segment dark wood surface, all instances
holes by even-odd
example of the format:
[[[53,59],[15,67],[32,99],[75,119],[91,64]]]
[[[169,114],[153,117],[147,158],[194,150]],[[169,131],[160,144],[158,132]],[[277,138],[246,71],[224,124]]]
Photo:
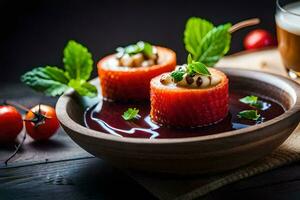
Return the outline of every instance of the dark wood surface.
[[[6,158],[12,153],[14,149],[13,145],[10,146],[0,147],[0,200],[55,199],[73,200],[98,199],[155,199],[155,197],[149,193],[139,185],[125,173],[111,167],[101,159],[95,158],[80,148],[61,130],[50,141],[42,143],[33,142],[28,136],[26,142],[21,150],[13,160],[6,167],[3,163]],[[210,200],[216,200],[228,198],[235,199],[300,199],[300,164],[296,163],[288,166],[238,182],[211,193],[201,199]],[[44,103],[54,105],[56,100],[40,95],[21,85],[2,85],[0,89],[0,100],[9,99],[22,103],[29,107],[39,103]]]

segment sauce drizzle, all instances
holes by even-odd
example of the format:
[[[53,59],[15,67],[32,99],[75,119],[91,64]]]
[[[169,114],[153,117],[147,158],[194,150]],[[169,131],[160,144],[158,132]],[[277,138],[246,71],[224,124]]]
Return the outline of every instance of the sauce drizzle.
[[[86,127],[109,134],[119,137],[150,138],[148,139],[171,138],[193,137],[213,134],[245,128],[274,118],[284,113],[284,108],[279,104],[274,101],[260,97],[259,95],[259,100],[262,101],[262,109],[257,109],[262,118],[262,119],[256,122],[251,120],[243,119],[237,117],[237,113],[243,110],[256,109],[255,107],[239,102],[239,99],[250,94],[244,91],[234,91],[230,93],[230,108],[228,116],[224,119],[216,124],[204,127],[188,128],[176,128],[160,126],[152,122],[149,115],[150,107],[149,102],[141,103],[118,103],[105,101],[101,101],[97,104],[88,108],[85,112],[84,117],[84,122]],[[121,116],[129,107],[135,107],[140,110],[139,114],[142,118],[129,121],[125,121]]]

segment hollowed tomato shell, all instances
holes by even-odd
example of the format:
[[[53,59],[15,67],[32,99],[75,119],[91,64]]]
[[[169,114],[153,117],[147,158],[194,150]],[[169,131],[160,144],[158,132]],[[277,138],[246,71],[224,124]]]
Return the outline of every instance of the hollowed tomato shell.
[[[129,101],[131,100],[136,101],[145,100],[149,100],[150,94],[150,82],[153,77],[157,76],[162,73],[172,71],[176,66],[176,56],[175,52],[167,48],[161,47],[156,46],[159,58],[161,61],[159,64],[148,67],[125,68],[123,67],[108,67],[106,62],[110,59],[115,55],[110,55],[103,58],[97,63],[99,77],[102,91],[102,96],[107,99],[121,101]]]
[[[228,79],[224,73],[218,70],[210,68],[211,75],[216,75],[221,78],[221,82],[215,86],[203,89],[201,88],[190,88],[178,87],[174,85],[163,85],[160,81],[160,75],[151,80],[151,110],[150,115],[152,120],[157,123],[165,126],[182,127],[194,127],[210,125],[218,122],[227,117],[229,105]]]

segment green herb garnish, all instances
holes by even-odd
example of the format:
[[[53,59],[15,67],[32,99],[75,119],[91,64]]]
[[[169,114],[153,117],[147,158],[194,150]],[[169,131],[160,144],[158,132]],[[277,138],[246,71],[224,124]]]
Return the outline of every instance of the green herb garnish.
[[[185,73],[186,73],[192,76],[193,75],[198,74],[202,75],[209,76],[211,75],[209,71],[205,65],[206,64],[204,64],[200,62],[193,61],[191,54],[189,54],[187,60],[188,63],[186,68],[185,70],[181,68],[178,69],[172,72],[171,73],[171,77],[175,80],[173,81],[178,82],[182,80]]]
[[[241,102],[247,104],[253,104],[257,102],[258,101],[258,97],[256,96],[250,95],[252,96],[246,96],[238,100]]]
[[[171,77],[175,80],[173,81],[177,82],[181,81],[183,78],[184,73],[185,75],[185,71],[181,69],[180,70],[176,70],[172,72],[171,73]]]
[[[206,20],[195,17],[191,17],[187,22],[186,27],[184,33],[184,41],[186,50],[192,55],[193,60],[198,61],[204,64],[209,67],[213,66],[214,64],[228,52],[230,47],[231,35],[229,31],[231,24],[229,23],[215,27],[212,23]]]
[[[21,81],[27,85],[35,90],[43,93],[49,96],[57,96],[63,94],[67,89],[72,88],[79,94],[82,96],[95,97],[97,94],[97,90],[95,86],[87,82],[90,77],[93,67],[93,63],[92,56],[88,49],[82,45],[77,42],[70,40],[64,50],[64,56],[63,60],[65,71],[64,70],[54,66],[39,67],[32,70],[28,72],[21,76]]]
[[[153,46],[149,43],[141,41],[138,42],[138,43],[130,45],[126,47],[118,47],[116,50],[120,55],[121,56],[125,54],[129,54],[131,56],[140,53],[142,53],[148,57],[151,57],[153,54]]]
[[[187,65],[187,71],[189,75],[199,74],[202,75],[209,76],[211,75],[205,64],[204,64],[200,62],[192,61],[191,63]]]
[[[243,118],[256,121],[260,118],[260,114],[257,114],[259,113],[255,110],[245,110],[240,112],[239,112],[237,116],[240,118]]]
[[[259,101],[259,99],[256,103],[250,104],[250,105],[259,109],[264,110],[269,108],[268,103],[265,109],[264,106],[264,102],[263,101]]]
[[[238,100],[241,102],[257,108],[260,109],[264,108],[263,107],[263,102],[258,100],[258,97],[256,96],[250,95],[252,96],[247,96]]]
[[[128,110],[124,112],[122,116],[124,120],[128,120],[126,121],[139,118],[140,116],[138,115],[139,111],[138,109],[134,108],[128,108]]]

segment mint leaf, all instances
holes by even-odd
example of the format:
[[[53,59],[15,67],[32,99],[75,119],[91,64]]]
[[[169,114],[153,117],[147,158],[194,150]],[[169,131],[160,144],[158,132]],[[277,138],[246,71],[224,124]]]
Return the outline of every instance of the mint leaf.
[[[26,73],[22,76],[21,77],[21,81],[30,87],[37,91],[42,92],[49,96],[55,96],[60,95],[68,89],[68,78],[67,78],[62,70],[56,67],[52,67],[48,66],[43,68],[41,67],[33,69],[33,70]]]
[[[203,62],[205,64],[210,67],[214,65],[217,61],[227,53],[230,47],[230,44],[231,36],[229,32],[229,29],[232,25],[228,23],[228,24],[218,26],[218,27],[214,28],[205,35],[200,44],[200,50],[195,59],[197,61]]]
[[[80,81],[73,79],[67,84],[74,89],[78,94],[82,96],[95,97],[97,96],[97,88],[93,85],[89,83],[82,80]]]
[[[191,75],[196,73],[197,74],[209,76],[211,75],[209,71],[205,65],[206,64],[200,63],[202,62],[197,62],[193,61],[192,63],[188,64],[187,69],[188,73],[191,74]]]
[[[84,96],[94,97],[97,95],[97,91],[96,87],[85,81],[90,77],[93,66],[93,61],[91,55],[85,47],[80,44],[73,41],[69,41],[64,51],[64,62],[66,71],[63,70],[56,67],[47,66],[43,68],[42,67],[36,68],[26,73],[21,77],[21,81],[30,87],[37,91],[42,92],[50,96],[57,96],[63,94],[67,89],[71,87],[81,95]]]
[[[201,18],[193,17],[187,21],[184,33],[184,41],[186,50],[190,53],[195,57],[199,54],[199,50],[202,40],[206,34],[214,28],[214,25],[210,22]]]
[[[191,64],[193,60],[192,57],[191,53],[190,55],[189,53],[187,59],[187,64]]]
[[[250,95],[252,96],[247,96],[240,99],[238,100],[241,102],[247,104],[253,104],[257,103],[258,99],[258,97],[256,96]]]
[[[237,116],[240,118],[243,118],[256,121],[257,120],[260,118],[260,114],[258,114],[256,110],[245,110],[240,112],[239,112]]]
[[[139,111],[138,109],[134,108],[128,108],[128,110],[124,112],[122,116],[124,120],[128,120],[126,121],[139,118],[140,116],[138,115]]]
[[[82,80],[88,80],[92,71],[93,67],[93,62],[91,53],[89,52],[87,48],[80,44],[72,40],[68,42],[68,43],[64,50],[64,55],[63,62],[65,66],[67,76],[71,79]]]

